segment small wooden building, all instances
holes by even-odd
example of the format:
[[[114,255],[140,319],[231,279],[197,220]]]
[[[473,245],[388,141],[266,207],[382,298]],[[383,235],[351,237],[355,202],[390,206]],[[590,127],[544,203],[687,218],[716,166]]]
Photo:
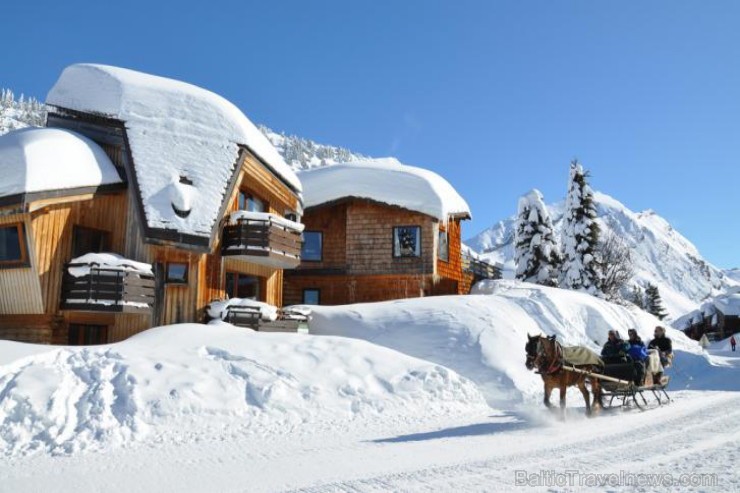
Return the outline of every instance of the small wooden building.
[[[86,64],[67,67],[46,99],[51,108],[46,128],[19,131],[0,137],[0,172],[15,179],[0,186],[0,338],[42,343],[83,344],[114,342],[156,325],[202,321],[209,301],[229,297],[250,298],[281,307],[283,303],[283,271],[299,265],[301,193],[300,181],[258,129],[232,104],[213,93],[185,83],[113,67]],[[114,265],[103,262],[104,258],[115,258]],[[105,257],[101,251],[118,255]]]
[[[701,309],[691,313],[676,321],[675,327],[684,330],[685,334],[695,340],[699,340],[705,335],[711,340],[722,340],[740,332],[740,291],[736,291],[719,296],[704,304]]]
[[[461,239],[461,221],[470,218],[469,206],[445,179],[430,171],[404,165],[393,159],[381,159],[330,166],[302,172],[300,177],[304,187],[304,240],[300,267],[285,274],[285,301],[289,304],[316,304],[331,305],[378,301],[434,295],[466,294],[475,276],[471,271],[471,259],[478,268],[478,260],[463,255]]]

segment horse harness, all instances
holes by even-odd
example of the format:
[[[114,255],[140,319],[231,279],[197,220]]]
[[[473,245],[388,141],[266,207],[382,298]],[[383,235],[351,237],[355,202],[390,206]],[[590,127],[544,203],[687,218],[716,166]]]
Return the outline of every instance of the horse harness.
[[[552,375],[561,371],[564,363],[563,349],[561,344],[557,340],[552,340],[555,350],[555,354],[549,362],[544,359],[547,357],[542,339],[539,339],[537,346],[537,355],[534,361],[534,366],[538,369],[537,373],[545,375]]]

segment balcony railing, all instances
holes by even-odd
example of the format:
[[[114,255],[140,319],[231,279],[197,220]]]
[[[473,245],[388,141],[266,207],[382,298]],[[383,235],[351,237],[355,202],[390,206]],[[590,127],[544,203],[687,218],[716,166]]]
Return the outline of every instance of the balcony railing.
[[[301,235],[302,229],[299,224],[284,219],[276,215],[263,213],[253,213],[247,217],[237,217],[224,226],[221,252],[223,256],[242,257],[248,261],[273,267],[285,269],[291,269],[296,267],[300,264],[301,242]]]
[[[485,261],[468,254],[464,253],[462,259],[462,266],[464,271],[473,274],[474,280],[495,279],[500,279],[502,274],[500,269],[497,265],[489,263]]]
[[[105,312],[145,313],[150,313],[154,305],[155,295],[155,283],[154,276],[139,272],[87,264],[70,263],[65,266],[62,285],[61,300],[61,309],[66,310]],[[83,269],[88,272],[83,275],[75,276],[70,273],[70,269]]]

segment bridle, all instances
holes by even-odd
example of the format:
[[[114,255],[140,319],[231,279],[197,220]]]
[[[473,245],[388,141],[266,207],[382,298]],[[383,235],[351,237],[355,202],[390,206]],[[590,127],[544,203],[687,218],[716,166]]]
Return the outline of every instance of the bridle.
[[[527,354],[526,365],[529,370],[537,368],[537,373],[545,375],[551,375],[560,371],[563,366],[563,349],[561,345],[554,337],[548,338],[540,335],[537,339],[536,347],[532,347],[535,339],[531,337],[525,348]],[[546,346],[544,342],[545,339],[553,344],[554,351],[549,351],[555,354],[548,354]]]

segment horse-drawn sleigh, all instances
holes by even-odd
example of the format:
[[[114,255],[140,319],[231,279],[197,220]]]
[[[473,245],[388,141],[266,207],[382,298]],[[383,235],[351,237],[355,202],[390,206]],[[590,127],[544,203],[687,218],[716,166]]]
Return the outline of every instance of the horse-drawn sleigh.
[[[551,409],[550,395],[556,387],[560,392],[560,406],[564,411],[566,400],[566,391],[568,387],[577,386],[584,397],[588,416],[601,408],[634,406],[642,411],[668,403],[670,399],[666,390],[668,385],[669,379],[650,367],[640,376],[633,361],[617,362],[605,362],[592,351],[585,347],[564,347],[557,341],[555,336],[528,336],[528,341],[525,347],[527,357],[526,364],[528,369],[537,371],[542,377],[544,384],[544,404]],[[655,404],[650,404],[646,395],[654,400]],[[594,399],[590,398],[588,387]],[[605,398],[609,398],[608,403],[604,403]]]

